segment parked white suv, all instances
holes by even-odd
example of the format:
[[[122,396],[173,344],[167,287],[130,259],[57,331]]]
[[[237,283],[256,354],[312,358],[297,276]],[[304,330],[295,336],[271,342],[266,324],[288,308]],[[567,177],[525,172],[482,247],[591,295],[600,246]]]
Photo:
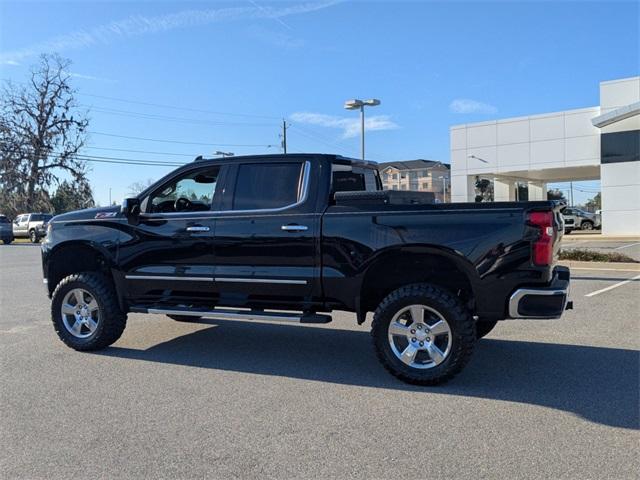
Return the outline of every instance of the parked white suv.
[[[13,223],[13,236],[16,238],[29,238],[32,243],[38,243],[40,239],[44,236],[46,231],[44,226],[54,215],[43,213],[25,213],[17,216]]]
[[[566,207],[562,212],[565,229],[565,233],[569,233],[573,230],[586,230],[601,229],[601,215],[592,213],[573,207]]]

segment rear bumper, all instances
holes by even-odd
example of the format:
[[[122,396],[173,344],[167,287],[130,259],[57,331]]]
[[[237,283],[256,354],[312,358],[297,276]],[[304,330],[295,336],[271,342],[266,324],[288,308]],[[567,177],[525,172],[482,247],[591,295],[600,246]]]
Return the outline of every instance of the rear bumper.
[[[570,282],[570,270],[566,267],[557,266],[555,270],[552,282],[547,287],[525,287],[516,289],[512,294],[509,300],[509,318],[532,319],[553,319],[560,318],[565,309],[572,309],[572,303],[568,301],[568,294]]]

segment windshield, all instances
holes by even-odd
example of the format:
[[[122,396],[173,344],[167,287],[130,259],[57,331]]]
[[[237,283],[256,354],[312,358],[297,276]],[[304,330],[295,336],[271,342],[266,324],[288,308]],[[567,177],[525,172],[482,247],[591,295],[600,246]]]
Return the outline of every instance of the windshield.
[[[7,224],[5,223],[10,223],[9,219],[8,218],[4,216],[0,216],[0,223],[2,223]]]

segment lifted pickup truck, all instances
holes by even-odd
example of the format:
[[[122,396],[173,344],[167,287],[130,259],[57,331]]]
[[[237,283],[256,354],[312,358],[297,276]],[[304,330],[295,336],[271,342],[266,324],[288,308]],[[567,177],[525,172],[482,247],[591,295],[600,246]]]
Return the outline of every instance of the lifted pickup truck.
[[[433,197],[413,192],[385,192],[374,164],[331,155],[293,154],[201,160],[180,167],[134,198],[126,199],[121,207],[84,210],[56,216],[48,225],[48,234],[42,246],[44,279],[52,302],[52,316],[56,332],[64,343],[77,350],[101,349],[115,342],[124,331],[128,312],[164,314],[181,321],[202,318],[328,323],[333,309],[355,312],[359,325],[373,311],[372,336],[377,357],[390,372],[404,381],[425,385],[439,384],[457,374],[469,360],[477,339],[487,334],[499,320],[511,318],[557,319],[568,306],[569,270],[555,264],[563,231],[559,202],[433,204]]]

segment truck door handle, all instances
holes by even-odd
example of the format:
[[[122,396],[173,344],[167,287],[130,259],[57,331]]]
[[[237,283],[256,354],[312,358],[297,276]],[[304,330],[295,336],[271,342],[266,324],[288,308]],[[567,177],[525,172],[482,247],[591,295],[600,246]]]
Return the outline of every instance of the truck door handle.
[[[197,226],[190,226],[186,228],[186,231],[189,232],[206,232],[210,231],[210,228],[207,226],[199,226],[195,225]]]
[[[281,226],[281,230],[289,232],[306,231],[308,230],[308,227],[303,225],[291,224],[287,224],[289,225],[283,225]]]

